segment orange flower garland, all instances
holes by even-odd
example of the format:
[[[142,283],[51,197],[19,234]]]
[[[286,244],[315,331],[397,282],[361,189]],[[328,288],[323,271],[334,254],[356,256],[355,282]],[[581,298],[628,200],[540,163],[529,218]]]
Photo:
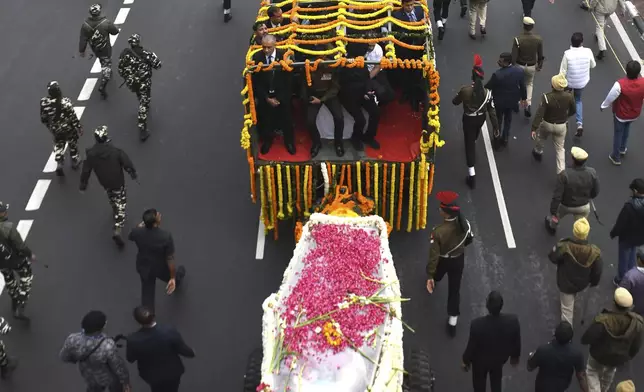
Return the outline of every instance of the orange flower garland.
[[[427,194],[430,195],[432,194],[434,181],[434,169],[435,165],[432,163],[431,165],[429,181]]]
[[[303,227],[302,222],[298,221],[297,220],[295,227],[294,233],[295,237],[295,241],[296,243],[299,242],[300,239],[303,231]]]
[[[300,174],[300,167],[298,164],[296,167],[295,165],[296,183],[296,207],[298,215],[301,215],[301,206],[300,201],[301,203]]]
[[[329,189],[330,189],[334,186],[333,181],[334,183],[334,179],[332,176],[332,168],[330,163],[326,162],[327,172],[329,176]]]
[[[397,208],[396,227],[396,231],[400,231],[401,227],[402,211],[403,201],[404,181],[404,177],[405,163],[401,163],[400,170],[399,181],[398,204]]]
[[[337,346],[341,344],[342,340],[342,335],[335,326],[333,322],[329,321],[330,322],[325,323],[323,327],[323,333],[328,343],[332,346]]]
[[[277,195],[276,189],[277,185],[275,181],[275,177],[274,168],[270,165],[270,171],[271,191],[272,195],[271,196],[272,203],[271,216],[274,226],[274,240],[278,240],[278,229],[279,223],[277,219],[277,200],[276,193]]]
[[[255,170],[254,159],[251,153],[249,148],[247,151],[247,159],[249,167],[250,177],[250,185],[252,202],[256,204],[256,185]]]
[[[387,184],[387,174],[388,164],[384,162],[383,169],[383,175],[382,196],[382,203],[381,207],[382,213],[382,218],[385,219],[386,215],[386,208],[387,202],[386,198]]]
[[[253,124],[257,124],[257,116],[256,112],[254,95],[252,83],[252,79],[251,75],[248,71],[245,76],[246,80],[246,83],[248,90],[249,109],[253,123]]]
[[[352,193],[352,184],[351,177],[352,167],[349,163],[347,166],[347,186],[349,193]]]
[[[267,205],[267,196],[265,188],[264,170],[261,166],[259,170],[260,178],[260,196],[261,214],[265,229],[265,235],[268,230],[269,226],[268,216],[269,212],[267,210],[268,206]]]
[[[340,180],[339,184],[340,186],[344,186],[345,172],[346,165],[342,165],[341,170]]]
[[[366,189],[366,196],[370,196],[370,163],[368,162],[366,162],[365,167],[365,171],[366,171],[365,175]]]

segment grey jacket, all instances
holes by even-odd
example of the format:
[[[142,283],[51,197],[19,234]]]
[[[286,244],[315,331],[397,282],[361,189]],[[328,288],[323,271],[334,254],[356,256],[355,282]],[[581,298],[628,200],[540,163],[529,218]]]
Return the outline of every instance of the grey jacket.
[[[103,334],[96,336],[88,336],[81,332],[69,335],[64,344],[60,352],[60,357],[63,362],[77,364],[81,375],[89,388],[105,388],[114,384],[116,380],[122,385],[129,385],[129,372],[124,361],[119,355],[114,340]]]
[[[107,38],[108,43],[107,47],[97,54],[93,47],[92,49],[97,57],[111,56],[111,46],[109,43],[109,35],[117,35],[120,30],[109,20],[104,16],[99,16],[97,17],[89,16],[83,24],[80,31],[79,50],[80,53],[84,53],[95,28],[98,30],[100,34]]]
[[[589,3],[590,9],[599,14],[609,15],[615,12],[617,8],[618,4],[618,0],[590,0]]]
[[[557,178],[557,184],[551,201],[550,210],[551,215],[556,215],[560,204],[562,204],[567,207],[579,207],[587,204],[599,194],[599,181],[595,169],[585,166],[580,167],[571,167],[566,169],[559,174]]]

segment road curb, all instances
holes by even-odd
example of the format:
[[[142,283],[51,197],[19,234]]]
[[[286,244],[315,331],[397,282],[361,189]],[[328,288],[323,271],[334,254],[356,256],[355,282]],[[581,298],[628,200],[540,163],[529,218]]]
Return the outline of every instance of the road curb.
[[[644,41],[644,20],[640,14],[636,6],[630,1],[619,0],[620,5],[625,15],[628,15],[631,19],[639,34],[640,39]]]

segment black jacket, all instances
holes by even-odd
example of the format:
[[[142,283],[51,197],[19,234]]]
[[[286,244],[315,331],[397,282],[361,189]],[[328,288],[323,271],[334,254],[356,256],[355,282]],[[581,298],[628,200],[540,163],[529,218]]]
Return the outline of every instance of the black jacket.
[[[339,96],[343,99],[358,100],[364,100],[364,95],[373,90],[373,83],[369,73],[366,67],[361,68],[356,67],[354,68],[343,68],[339,70],[339,79],[340,89]]]
[[[640,196],[634,196],[627,202],[626,202],[619,214],[615,224],[610,233],[610,238],[619,237],[619,241],[632,246],[639,246],[644,245],[644,197]]]
[[[97,57],[107,57],[111,56],[112,48],[109,38],[109,35],[118,35],[120,30],[109,20],[104,16],[89,16],[83,24],[80,31],[79,48],[79,53],[84,53],[92,35],[94,34],[94,29],[96,29],[100,34],[106,38],[107,42],[107,46],[98,52],[95,47],[91,49]]]
[[[126,360],[131,363],[136,362],[140,377],[149,384],[158,384],[164,381],[176,380],[184,373],[185,369],[180,356],[191,358],[195,356],[194,350],[187,346],[179,333],[174,327],[156,325],[150,328],[143,328],[127,337]]]
[[[520,325],[517,316],[512,314],[504,314],[502,313],[498,316],[489,315],[477,318],[471,322],[469,340],[462,358],[464,365],[474,364],[474,366],[491,367],[501,366],[507,362],[508,358],[518,359],[520,357],[521,347]]]
[[[89,178],[92,172],[95,172],[99,182],[106,190],[114,190],[119,189],[125,185],[123,170],[127,171],[133,179],[137,179],[136,171],[128,155],[120,149],[113,146],[111,142],[97,143],[86,151],[86,159],[83,164],[80,182],[80,189],[84,191],[87,187]]]
[[[286,103],[290,98],[292,94],[292,72],[284,71],[280,68],[276,67],[269,71],[257,71],[252,74],[253,92],[255,96],[260,104],[267,104],[266,99],[270,97],[275,98]],[[262,50],[253,55],[252,59],[256,64],[261,63],[266,66],[267,58]],[[276,49],[274,62],[282,60],[285,52],[279,49]]]
[[[489,81],[485,84],[485,88],[491,90],[493,95],[495,106],[501,110],[508,109],[518,109],[518,105],[519,101],[527,99],[527,92],[525,82],[525,77],[523,69],[516,66],[510,66],[498,69],[491,77]]]
[[[601,251],[597,246],[589,244],[585,241],[574,239],[561,239],[549,254],[549,258],[553,263],[557,265],[557,284],[560,291],[567,294],[574,294],[580,292],[590,285],[592,287],[597,286],[600,280],[602,271],[602,266]]]
[[[604,309],[600,314],[596,316],[592,323],[582,337],[580,342],[584,345],[590,345],[590,355],[601,364],[606,366],[617,367],[623,365],[635,356],[638,352],[641,346],[643,325],[644,321],[641,316],[629,311],[611,310]]]
[[[599,192],[599,181],[595,169],[585,166],[580,167],[570,167],[558,174],[556,187],[551,201],[550,210],[550,215],[556,215],[560,204],[562,204],[567,207],[579,207],[588,204],[592,199],[596,198]]]
[[[13,222],[9,222],[6,216],[1,218],[0,219],[0,256],[4,253],[9,254],[11,256],[7,259],[0,258],[0,268],[7,268],[11,269],[19,266],[25,258],[32,258],[32,252],[23,240],[21,236]],[[7,247],[4,250],[3,247]]]

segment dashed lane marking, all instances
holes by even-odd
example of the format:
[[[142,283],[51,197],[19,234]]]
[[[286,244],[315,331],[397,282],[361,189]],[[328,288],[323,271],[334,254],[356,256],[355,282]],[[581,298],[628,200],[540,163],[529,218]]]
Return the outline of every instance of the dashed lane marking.
[[[55,155],[53,151],[52,151],[45,166],[43,170],[44,173],[50,173],[54,172],[57,166],[57,164],[55,160]],[[81,119],[85,109],[85,107],[74,107],[74,110],[76,115],[79,120]],[[68,145],[67,144],[63,153],[65,153]]]
[[[34,221],[32,220],[20,220],[16,228],[19,233],[25,242],[32,226]]]
[[[260,212],[258,230],[257,238],[256,255],[256,260],[262,260],[264,256],[265,240],[266,235],[265,232],[265,228],[263,220],[261,210]]]
[[[124,0],[123,4],[133,4],[134,2],[134,0]]]
[[[47,179],[39,179],[33,191],[25,209],[27,211],[34,211],[39,209],[45,196],[51,182],[51,180]]]
[[[110,35],[110,42],[113,47],[119,34],[115,34],[117,35]]]
[[[491,144],[488,128],[485,122],[482,127],[482,132],[487,156],[493,182],[494,189],[505,235],[508,248],[512,249],[516,248],[516,245],[504,197],[495,159]]]
[[[131,8],[121,8],[118,13],[114,21],[114,25],[119,25],[124,24],[129,13],[130,9]]]
[[[100,62],[97,58],[92,67],[90,71],[90,73],[94,74],[102,72],[101,71],[101,66]]]
[[[98,80],[97,78],[87,78],[77,99],[77,101],[85,101],[89,99]]]

